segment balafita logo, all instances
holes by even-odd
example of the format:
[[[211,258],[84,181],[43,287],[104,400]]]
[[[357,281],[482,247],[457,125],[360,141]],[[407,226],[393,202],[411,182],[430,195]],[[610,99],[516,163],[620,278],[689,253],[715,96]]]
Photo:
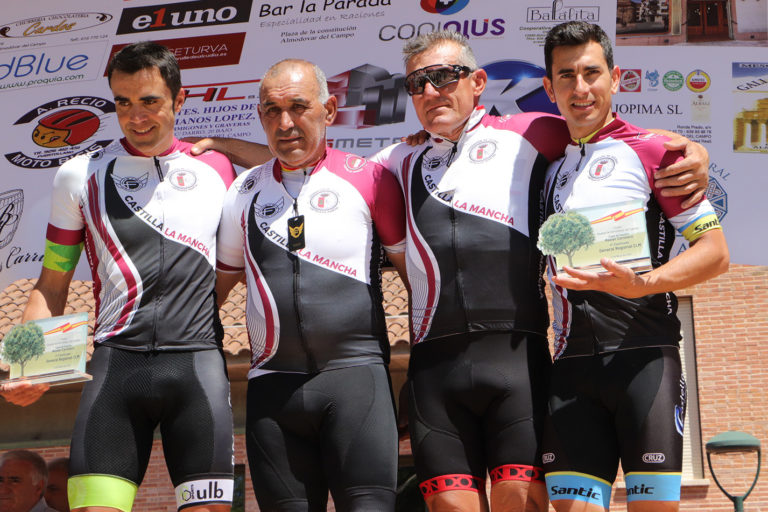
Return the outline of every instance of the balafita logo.
[[[231,502],[233,491],[233,480],[214,479],[210,480],[198,480],[184,483],[175,488],[177,506],[184,506],[201,503]]]
[[[226,1],[210,0],[199,0],[187,2],[127,8],[123,10],[118,26],[117,34],[124,34],[187,28],[201,26],[209,26],[249,22],[252,0],[230,0]]]

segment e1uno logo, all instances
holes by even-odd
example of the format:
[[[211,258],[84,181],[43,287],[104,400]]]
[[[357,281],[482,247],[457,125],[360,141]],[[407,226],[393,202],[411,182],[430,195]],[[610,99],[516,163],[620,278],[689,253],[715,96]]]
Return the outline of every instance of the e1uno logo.
[[[465,8],[468,4],[470,0],[421,0],[421,8],[427,12],[445,15],[455,14]]]
[[[250,17],[251,0],[230,0],[226,3],[212,0],[199,0],[197,1],[130,8],[124,9],[118,25],[117,34],[124,34],[185,28],[195,26],[209,26],[248,22]]]

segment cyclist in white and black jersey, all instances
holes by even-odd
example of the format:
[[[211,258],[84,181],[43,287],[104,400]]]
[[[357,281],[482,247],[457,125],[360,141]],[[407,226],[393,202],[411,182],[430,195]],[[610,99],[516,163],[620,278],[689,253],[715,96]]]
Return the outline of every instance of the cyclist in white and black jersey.
[[[259,115],[275,159],[240,175],[226,197],[218,239],[218,290],[222,300],[245,271],[247,287],[247,325],[252,353],[247,396],[246,441],[254,490],[261,510],[281,511],[325,511],[329,489],[337,511],[394,511],[398,446],[393,401],[388,377],[389,345],[384,321],[380,276],[384,248],[391,262],[401,271],[404,267],[404,209],[402,195],[394,177],[384,168],[358,156],[327,148],[324,132],[336,116],[336,98],[329,95],[323,72],[309,62],[289,59],[271,66],[261,83]]]
[[[557,273],[558,264],[550,259],[548,267],[553,293],[555,354],[550,391],[548,424],[544,438],[543,456],[548,494],[557,511],[603,512],[609,509],[612,484],[621,460],[627,488],[627,505],[630,512],[671,512],[679,509],[685,389],[677,343],[681,335],[673,290],[694,285],[728,270],[728,249],[714,210],[706,199],[689,206],[661,194],[654,177],[656,170],[683,157],[678,153],[664,149],[665,138],[630,125],[611,112],[612,95],[618,91],[620,71],[613,63],[610,39],[599,26],[583,22],[569,22],[553,27],[545,39],[546,69],[545,90],[565,118],[572,141],[564,157],[549,167],[546,216],[581,208],[636,201],[643,206],[635,215],[645,215],[653,270],[637,276],[630,267],[602,258],[603,272],[596,273],[564,267],[565,273]],[[673,258],[669,258],[675,229],[691,243],[690,249]]]
[[[96,305],[95,348],[89,369],[94,378],[84,386],[71,443],[68,489],[70,509],[80,512],[111,510],[129,512],[148,464],[156,425],[160,428],[167,465],[176,493],[177,507],[190,511],[225,512],[230,510],[233,485],[233,433],[228,380],[221,346],[222,332],[215,296],[215,238],[225,192],[235,177],[231,163],[219,153],[190,156],[190,145],[174,138],[174,120],[184,101],[178,64],[169,49],[149,41],[127,46],[113,57],[107,72],[124,138],[99,152],[74,158],[63,165],[55,175],[42,271],[23,314],[24,321],[63,314],[70,280],[84,246],[92,272]]]

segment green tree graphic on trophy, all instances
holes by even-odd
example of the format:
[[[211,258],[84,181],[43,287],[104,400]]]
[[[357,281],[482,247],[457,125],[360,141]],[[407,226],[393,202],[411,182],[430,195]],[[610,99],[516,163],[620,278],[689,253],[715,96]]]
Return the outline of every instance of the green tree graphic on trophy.
[[[42,329],[37,323],[29,322],[25,324],[16,326],[4,337],[2,345],[2,357],[5,362],[19,365],[21,369],[21,376],[24,376],[25,365],[30,361],[42,355],[45,351],[45,347],[44,334]]]
[[[545,255],[565,254],[568,258],[569,266],[574,267],[573,256],[575,252],[594,243],[595,235],[589,219],[585,216],[575,211],[570,211],[563,213],[556,213],[552,215],[545,221],[540,230],[537,246]]]

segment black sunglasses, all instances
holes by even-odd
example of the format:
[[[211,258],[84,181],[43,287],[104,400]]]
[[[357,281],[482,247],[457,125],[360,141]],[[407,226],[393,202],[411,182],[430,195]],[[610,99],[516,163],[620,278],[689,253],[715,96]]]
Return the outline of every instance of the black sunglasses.
[[[405,80],[404,86],[409,96],[423,94],[427,80],[436,88],[441,88],[449,84],[459,81],[462,71],[468,75],[472,70],[467,66],[456,65],[437,64],[418,69],[408,74]]]

